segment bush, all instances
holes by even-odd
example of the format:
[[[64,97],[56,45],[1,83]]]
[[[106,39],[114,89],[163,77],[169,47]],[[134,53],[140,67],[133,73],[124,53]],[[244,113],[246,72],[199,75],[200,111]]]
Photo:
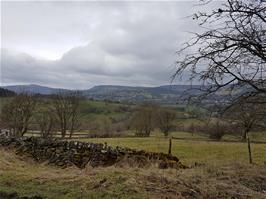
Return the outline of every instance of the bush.
[[[112,118],[106,117],[104,117],[96,119],[90,123],[88,127],[90,134],[89,132],[88,137],[120,137],[125,136],[125,133],[128,127],[127,128],[127,123],[126,119],[125,121],[122,120],[118,122],[116,121]]]
[[[226,125],[222,124],[218,121],[216,122],[217,123],[211,124],[208,126],[206,126],[205,132],[209,134],[209,137],[210,139],[221,140],[224,135],[225,135],[226,131]]]
[[[131,128],[135,130],[135,135],[138,137],[149,137],[151,132],[154,128],[155,124],[155,118],[156,108],[154,105],[150,104],[146,104],[139,106],[133,116],[131,122]]]
[[[233,126],[220,121],[215,121],[217,122],[210,122],[210,123],[205,125],[192,123],[189,125],[178,126],[177,129],[183,131],[192,133],[192,135],[199,132],[204,133],[208,135],[210,139],[219,140],[223,139],[222,138],[225,134],[226,133],[230,132]]]

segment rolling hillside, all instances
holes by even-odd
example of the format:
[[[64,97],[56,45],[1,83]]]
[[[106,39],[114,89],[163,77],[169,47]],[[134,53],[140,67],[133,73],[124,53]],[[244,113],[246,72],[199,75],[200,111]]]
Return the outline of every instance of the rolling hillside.
[[[107,100],[125,102],[131,102],[135,103],[149,101],[165,104],[175,104],[181,96],[200,93],[199,91],[200,85],[189,86],[191,85],[168,85],[156,87],[135,87],[125,86],[103,85],[99,85],[101,86],[96,86],[90,89],[85,90],[81,90],[81,92],[84,96],[98,100]],[[60,91],[66,91],[68,90],[58,88],[54,88],[46,87],[38,85],[34,85],[20,85],[8,86],[2,87],[8,89],[17,93],[25,92],[36,93],[46,95],[54,94]]]
[[[61,91],[67,91],[66,89],[56,88],[47,87],[33,84],[28,84],[30,85],[19,85],[5,86],[1,87],[7,89],[16,93],[19,93],[26,92],[39,94],[48,95],[57,93]]]
[[[121,86],[105,85],[100,86],[96,86],[88,90],[84,90],[84,95],[98,100],[111,100],[118,101],[137,102],[141,102],[150,101],[160,103],[175,104],[181,96],[191,94],[200,93],[198,89],[201,87],[198,85],[193,86],[187,85],[170,85],[155,87],[135,87]]]
[[[91,99],[98,100],[107,100],[121,102],[137,103],[150,102],[162,104],[171,104],[182,103],[181,99],[187,98],[190,96],[200,95],[204,92],[199,89],[206,89],[207,87],[203,87],[200,85],[167,85],[155,87],[137,87],[114,85],[98,85],[100,86],[95,86],[89,89],[84,90],[80,90],[83,96]],[[17,85],[1,87],[17,93],[27,92],[45,95],[55,94],[59,92],[71,91],[66,89],[46,87],[44,86],[31,84],[29,85]],[[218,92],[214,93],[204,100],[204,104],[211,104],[218,100],[225,101],[230,93],[230,87],[224,88]],[[241,93],[241,90],[240,90],[234,94]]]

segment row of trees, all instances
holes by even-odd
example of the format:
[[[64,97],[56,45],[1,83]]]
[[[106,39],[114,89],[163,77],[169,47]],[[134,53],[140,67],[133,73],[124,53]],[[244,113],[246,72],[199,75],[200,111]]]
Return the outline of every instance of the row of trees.
[[[55,130],[59,130],[63,139],[66,135],[67,131],[71,132],[70,133],[70,137],[72,136],[74,131],[78,126],[79,122],[80,110],[81,95],[77,92],[63,92],[52,96],[48,98],[42,98],[39,96],[26,93],[22,93],[16,96],[8,103],[3,107],[1,117],[1,122],[2,128],[8,128],[12,134],[16,136],[23,136],[28,130],[30,125],[34,124],[37,125],[40,130],[43,137],[50,137]]]
[[[97,136],[100,134],[112,136],[113,131],[121,132],[131,128],[135,130],[135,136],[148,137],[155,128],[159,129],[166,137],[171,130],[182,130],[176,120],[180,119],[175,110],[170,109],[151,104],[145,104],[137,107],[135,111],[123,118],[112,120],[107,117],[102,118],[102,120],[94,120],[86,121],[86,126],[80,115],[82,111],[80,105],[82,98],[77,92],[70,93],[62,93],[46,98],[34,95],[30,95],[26,93],[20,94],[15,97],[2,108],[1,121],[2,128],[9,128],[13,134],[19,136],[23,136],[31,126],[31,130],[40,130],[42,137],[51,137],[54,131],[60,131],[63,138],[65,137],[68,131],[71,138],[76,128],[81,128],[89,130]],[[248,137],[248,133],[252,130],[259,130],[264,128],[266,112],[265,107],[266,99],[262,97],[255,97],[253,98],[243,99],[231,106],[221,115],[214,115],[213,112],[200,112],[196,115],[198,119],[202,121],[200,125],[193,124],[182,131],[201,132],[209,134],[211,138],[220,139],[226,133],[231,133],[242,132],[243,141]],[[252,102],[256,100],[256,105]],[[230,131],[234,128],[234,132]]]
[[[198,120],[199,124],[192,124],[189,126],[181,128],[185,118],[181,119],[181,124],[179,125],[177,121],[179,118],[177,115],[176,111],[166,108],[159,107],[158,105],[146,104],[138,107],[133,116],[131,122],[131,128],[135,129],[135,135],[143,137],[148,137],[155,128],[159,129],[166,137],[171,130],[178,130],[189,131],[192,133],[200,132],[208,134],[210,138],[219,140],[226,134],[237,134],[242,136],[242,140],[246,141],[250,132],[253,131],[261,131],[265,130],[266,116],[266,97],[262,96],[255,96],[252,98],[240,98],[237,103],[235,103],[228,107],[224,105],[227,108],[222,108],[223,112],[219,112],[220,108],[211,107],[212,110],[203,111],[198,111],[197,114],[193,114],[194,119]]]
[[[52,137],[55,131],[60,131],[62,138],[65,138],[68,132],[70,139],[76,129],[82,126],[81,111],[81,104],[82,96],[77,92],[66,92],[64,93],[60,93],[47,97],[23,93],[17,95],[2,108],[1,121],[1,128],[9,129],[12,134],[16,136],[24,136],[27,131],[31,128],[31,130],[39,130],[42,137]],[[101,120],[90,121],[86,122],[90,125],[85,128],[90,129],[91,133],[96,133],[105,135],[109,135],[113,130],[120,131],[120,129],[135,129],[137,136],[150,136],[151,131],[155,128],[159,128],[163,132],[166,137],[173,128],[176,117],[176,112],[167,108],[162,108],[157,105],[147,104],[139,106],[132,114],[131,117],[126,117],[121,121],[114,121],[114,123],[109,119],[105,117]]]
[[[41,96],[24,93],[19,94],[16,96],[2,108],[1,121],[1,128],[9,129],[12,134],[16,136],[24,136],[29,129],[40,131],[42,137],[52,137],[55,131],[60,131],[62,138],[65,138],[68,131],[71,138],[75,130],[81,126],[81,107],[80,107],[82,98],[78,92],[68,92],[66,93],[61,93],[45,98]],[[176,118],[176,112],[166,108],[160,108],[158,105],[146,104],[138,107],[129,120],[116,122],[118,130],[120,129],[131,128],[135,129],[137,136],[150,136],[151,131],[155,128],[159,128],[163,132],[166,137],[173,128],[174,126],[174,121]],[[109,134],[111,130],[111,121],[106,118],[106,120],[93,123],[88,128],[92,130],[92,133],[100,133]]]
[[[133,116],[131,123],[131,128],[135,129],[135,133],[137,136],[146,137],[150,136],[151,132],[154,128],[158,128],[166,136],[168,136],[169,132],[174,128],[174,122],[176,119],[176,111],[165,108],[162,108],[157,105],[148,104],[144,104],[146,105],[139,106]]]

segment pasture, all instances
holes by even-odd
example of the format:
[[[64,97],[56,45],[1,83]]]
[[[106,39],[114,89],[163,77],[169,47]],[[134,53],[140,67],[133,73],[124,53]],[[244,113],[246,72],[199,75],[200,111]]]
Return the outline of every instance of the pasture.
[[[247,144],[242,142],[237,142],[233,141],[237,138],[225,137],[223,141],[215,141],[209,140],[206,136],[202,135],[197,135],[191,136],[191,134],[183,132],[178,132],[173,134],[176,139],[172,139],[172,154],[176,156],[180,159],[183,164],[191,165],[196,163],[213,164],[211,165],[222,164],[226,164],[239,162],[242,163],[248,163]],[[168,153],[169,139],[161,136],[155,135],[148,138],[139,138],[135,137],[121,138],[97,138],[81,139],[81,141],[84,141],[100,143],[108,143],[106,144],[114,147],[117,146],[127,147],[131,148],[144,150],[152,152],[157,152]],[[266,161],[266,143],[253,143],[252,146],[253,157],[256,164],[264,164]],[[254,140],[263,140],[265,139],[263,134],[258,134],[254,133]]]
[[[72,167],[64,169],[48,165],[45,162],[41,164],[35,162],[29,158],[16,155],[12,150],[0,148],[0,193],[16,193],[21,196],[40,196],[44,198],[53,199],[113,198],[217,198],[226,198],[233,195],[238,198],[265,198],[266,184],[266,170],[265,166],[266,156],[266,144],[252,144],[253,155],[255,164],[252,165],[248,164],[246,143],[226,142],[216,142],[208,140],[198,140],[200,137],[191,140],[187,140],[188,134],[183,133],[183,139],[173,139],[173,154],[179,157],[182,163],[190,165],[190,169],[169,169],[163,170],[153,166],[142,168],[135,167],[126,163],[109,167],[99,167],[93,168],[88,165],[82,170]],[[161,137],[153,136],[149,138],[136,138],[132,137],[124,138],[98,138],[82,139],[82,141],[107,143],[113,146],[117,145],[127,147],[147,150],[157,152],[167,152],[168,146],[168,139]]]

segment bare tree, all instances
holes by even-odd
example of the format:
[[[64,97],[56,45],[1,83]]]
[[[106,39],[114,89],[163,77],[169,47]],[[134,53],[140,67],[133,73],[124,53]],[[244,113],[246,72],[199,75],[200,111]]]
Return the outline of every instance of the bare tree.
[[[37,101],[37,100],[36,96],[26,93],[21,93],[13,98],[9,103],[5,104],[2,110],[1,119],[6,125],[8,128],[12,130],[14,135],[17,136],[23,136],[27,131],[31,121],[34,112],[36,107]]]
[[[236,103],[228,109],[227,110],[227,114],[230,116],[228,117],[234,121],[232,122],[237,122],[243,130],[243,132],[242,139],[246,141],[247,141],[248,146],[249,158],[250,163],[252,163],[252,157],[250,141],[249,133],[256,127],[259,127],[264,125],[266,121],[266,98],[264,97],[260,97],[256,96],[251,98],[246,99],[246,98],[239,99],[238,103]],[[255,101],[256,103],[253,102]]]
[[[77,126],[79,111],[80,100],[80,96],[79,92],[60,92],[54,96],[53,101],[53,108],[55,112],[56,118],[59,123],[62,138],[65,138],[68,129],[70,129],[70,135],[71,137],[74,131]]]
[[[77,129],[80,125],[80,110],[81,96],[80,92],[76,91],[77,92],[72,92],[69,94],[70,108],[70,138],[71,138],[73,134],[75,129]]]
[[[41,136],[45,138],[51,137],[53,136],[53,132],[55,128],[55,115],[51,106],[51,102],[43,100],[39,102],[38,110],[36,112],[35,120],[40,129],[41,133]]]
[[[163,132],[165,136],[168,136],[169,132],[173,129],[174,125],[173,123],[176,118],[176,113],[175,111],[163,108],[162,108],[158,110],[156,118],[156,126]]]
[[[132,119],[132,126],[136,131],[136,135],[138,136],[145,137],[149,137],[152,130],[153,130],[154,126],[154,120],[155,106],[149,104],[145,104],[137,108],[137,110],[134,115]]]
[[[242,89],[244,95],[254,95],[260,93],[266,93],[266,3],[262,1],[242,0],[228,0],[221,7],[209,13],[200,12],[193,15],[193,19],[198,21],[201,28],[205,30],[203,33],[194,33],[195,37],[184,45],[186,46],[179,51],[181,59],[177,61],[177,70],[174,77],[181,76],[186,72],[190,72],[190,80],[195,79],[203,81],[205,86],[205,92],[212,93],[225,88],[233,91]]]
[[[61,137],[64,138],[66,135],[68,122],[70,118],[69,101],[67,100],[66,93],[60,92],[54,96],[53,99],[53,107],[56,117],[56,119],[59,124],[61,133]]]

